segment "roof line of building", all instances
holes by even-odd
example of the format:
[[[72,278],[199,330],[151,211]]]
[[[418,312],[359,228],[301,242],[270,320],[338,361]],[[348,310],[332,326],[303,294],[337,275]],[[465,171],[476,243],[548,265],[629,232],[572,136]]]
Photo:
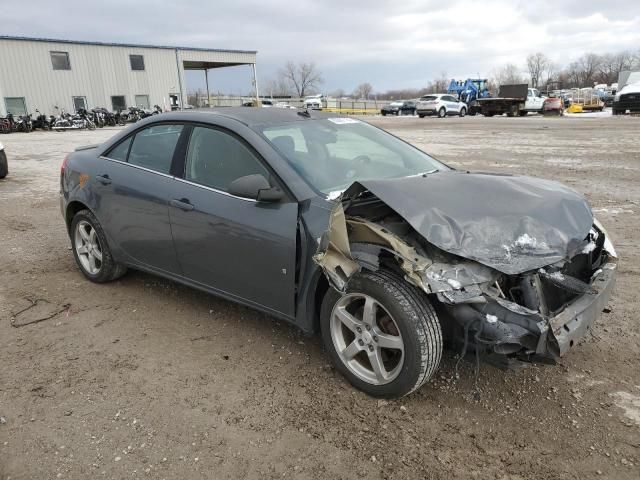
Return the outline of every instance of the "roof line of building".
[[[85,45],[106,46],[138,48],[146,48],[180,50],[187,50],[213,52],[236,53],[253,54],[257,54],[257,51],[253,50],[210,49],[210,48],[176,46],[152,45],[124,43],[117,43],[93,41],[87,41],[63,39],[42,38],[32,37],[14,36],[0,35],[0,40],[10,40],[25,41],[46,42]]]

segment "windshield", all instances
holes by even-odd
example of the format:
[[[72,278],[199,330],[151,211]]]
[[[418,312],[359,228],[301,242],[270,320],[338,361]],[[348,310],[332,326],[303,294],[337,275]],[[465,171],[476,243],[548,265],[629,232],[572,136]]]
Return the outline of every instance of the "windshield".
[[[435,96],[424,96],[420,98],[422,99],[420,100],[425,101],[430,101],[437,100],[437,97]]]
[[[352,118],[339,117],[333,118],[295,122],[277,126],[267,126],[262,129],[262,134],[289,162],[295,170],[317,190],[330,196],[345,189],[354,182],[370,179],[397,178],[450,169],[414,147],[379,129],[368,124]]]

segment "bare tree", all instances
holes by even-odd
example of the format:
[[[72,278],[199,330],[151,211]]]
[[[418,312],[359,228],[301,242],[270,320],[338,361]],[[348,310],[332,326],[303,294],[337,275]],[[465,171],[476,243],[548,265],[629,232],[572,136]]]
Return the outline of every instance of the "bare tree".
[[[511,63],[507,63],[502,67],[498,69],[493,71],[492,77],[493,83],[498,86],[508,84],[519,84],[526,83],[519,67]]]
[[[528,55],[526,60],[532,87],[538,87],[542,79],[543,74],[547,69],[550,62],[548,58],[544,53],[539,52],[537,53]]]
[[[629,70],[633,68],[634,60],[634,55],[628,51],[624,51],[616,54],[606,54],[601,56],[598,69],[599,70],[596,76],[596,80],[600,82],[609,84],[617,81],[619,73],[625,70]]]
[[[547,85],[553,81],[559,81],[558,75],[559,71],[558,65],[551,61],[549,61],[543,73],[543,77],[545,81],[545,85]]]
[[[591,53],[586,53],[579,58],[575,63],[575,67],[577,70],[577,79],[580,81],[578,86],[585,87],[593,87],[596,74],[600,68],[601,58],[597,54]]]
[[[265,86],[264,90],[271,96],[287,96],[291,95],[292,91],[289,84],[284,77],[280,73],[276,77],[268,81]]]
[[[329,97],[330,96],[334,98],[341,98],[346,96],[346,92],[342,88],[338,88],[329,93]]]
[[[357,99],[368,99],[368,98],[371,93],[373,89],[372,85],[370,83],[366,82],[357,86],[353,93],[353,96]]]
[[[284,68],[280,70],[280,74],[293,88],[299,97],[303,97],[311,90],[318,88],[324,81],[314,62],[307,63],[305,62],[296,63],[290,61],[285,64]]]

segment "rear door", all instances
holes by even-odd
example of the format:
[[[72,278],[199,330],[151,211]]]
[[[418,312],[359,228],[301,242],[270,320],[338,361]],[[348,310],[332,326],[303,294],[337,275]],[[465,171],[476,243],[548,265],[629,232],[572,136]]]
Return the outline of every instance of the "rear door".
[[[180,270],[173,245],[168,210],[168,200],[175,188],[175,182],[170,172],[173,156],[185,126],[176,124],[154,124],[124,139],[103,156],[103,162],[95,178],[95,192],[98,197],[96,214],[114,248],[122,254],[126,262],[179,275]]]
[[[180,188],[170,200],[169,211],[176,251],[185,277],[195,282],[233,298],[244,300],[270,310],[290,317],[294,317],[297,218],[298,204],[287,199],[277,203],[265,203],[228,194],[228,187],[233,180],[246,175],[261,174],[273,184],[277,181],[256,151],[231,131],[203,126],[194,126],[189,140],[182,179],[175,179]]]

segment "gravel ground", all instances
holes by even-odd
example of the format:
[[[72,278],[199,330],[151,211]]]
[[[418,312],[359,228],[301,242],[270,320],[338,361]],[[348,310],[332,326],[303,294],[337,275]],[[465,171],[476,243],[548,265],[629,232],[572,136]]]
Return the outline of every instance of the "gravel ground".
[[[375,118],[371,120],[455,167],[520,173],[559,180],[584,193],[612,237],[622,259],[615,297],[590,334],[557,365],[532,365],[518,371],[504,371],[482,364],[476,381],[473,363],[461,362],[459,379],[455,378],[456,352],[447,352],[436,377],[415,394],[396,402],[378,401],[354,390],[330,367],[318,339],[304,337],[295,329],[264,315],[159,278],[135,272],[110,285],[94,285],[83,279],[73,261],[58,205],[58,174],[64,154],[79,145],[100,142],[115,133],[108,129],[86,132],[14,134],[1,137],[9,155],[10,174],[0,187],[0,479],[101,478],[291,478],[550,479],[640,479],[640,333],[637,292],[640,287],[640,151],[639,146],[640,118],[597,117],[545,118]],[[48,320],[15,329],[9,319],[34,300],[37,305],[16,317],[22,323],[51,315]]]

